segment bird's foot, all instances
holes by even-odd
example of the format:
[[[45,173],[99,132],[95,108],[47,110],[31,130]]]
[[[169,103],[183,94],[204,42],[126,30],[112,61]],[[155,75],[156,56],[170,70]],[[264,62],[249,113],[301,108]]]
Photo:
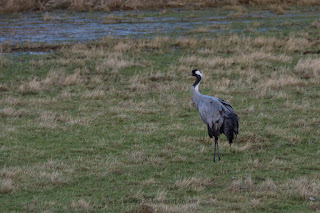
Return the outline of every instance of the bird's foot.
[[[218,162],[222,160],[221,159],[219,156],[218,161]],[[216,162],[214,157],[213,162],[214,164]]]

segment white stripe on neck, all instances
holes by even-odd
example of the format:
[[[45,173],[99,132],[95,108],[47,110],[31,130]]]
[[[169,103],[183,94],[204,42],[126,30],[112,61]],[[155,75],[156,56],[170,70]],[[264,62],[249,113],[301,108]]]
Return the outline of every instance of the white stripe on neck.
[[[194,73],[202,77],[202,75],[200,71],[198,70]]]
[[[198,91],[200,91],[198,89],[200,82],[195,86],[195,90]]]

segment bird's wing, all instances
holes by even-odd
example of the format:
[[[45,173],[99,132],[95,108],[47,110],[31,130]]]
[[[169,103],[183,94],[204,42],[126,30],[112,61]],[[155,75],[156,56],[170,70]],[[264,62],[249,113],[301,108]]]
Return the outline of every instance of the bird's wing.
[[[220,102],[214,99],[207,98],[200,103],[202,104],[199,104],[198,109],[200,116],[204,123],[208,125],[212,128],[214,124],[218,129],[223,123],[224,114],[224,110]]]
[[[227,108],[229,111],[233,112],[234,111],[231,105],[225,101],[221,99],[218,99],[221,104],[223,104],[223,106]]]

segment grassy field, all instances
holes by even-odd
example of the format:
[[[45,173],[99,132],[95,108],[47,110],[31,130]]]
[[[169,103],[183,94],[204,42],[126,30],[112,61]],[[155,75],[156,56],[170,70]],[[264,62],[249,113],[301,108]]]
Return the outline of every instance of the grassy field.
[[[235,25],[230,24],[230,33],[212,36],[205,26],[195,28],[187,36],[176,38],[161,36],[150,39],[122,39],[110,37],[86,44],[75,44],[57,48],[55,53],[44,55],[0,56],[0,212],[259,212],[308,212],[320,210],[320,151],[319,144],[320,130],[320,79],[319,38],[320,22],[315,18],[306,17],[302,19],[278,21],[278,31],[260,32],[254,30],[260,25],[257,21],[248,22],[245,32],[231,33]],[[207,135],[207,131],[189,97],[189,89],[195,79],[190,76],[193,68],[201,69],[204,79],[200,86],[200,92],[221,98],[231,103],[240,119],[240,134],[230,149],[224,136],[220,137],[220,150],[222,161],[213,164],[213,142]],[[26,48],[41,48],[41,44],[30,44]],[[2,49],[11,49],[7,46]]]

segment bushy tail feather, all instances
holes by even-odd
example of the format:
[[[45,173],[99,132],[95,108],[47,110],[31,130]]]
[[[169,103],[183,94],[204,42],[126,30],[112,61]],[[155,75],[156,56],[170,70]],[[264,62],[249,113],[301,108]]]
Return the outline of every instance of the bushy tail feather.
[[[227,137],[230,144],[231,145],[234,139],[236,139],[238,132],[238,128],[239,124],[238,121],[238,116],[234,113],[229,113],[225,118],[224,124],[223,127],[223,132],[226,136]]]

